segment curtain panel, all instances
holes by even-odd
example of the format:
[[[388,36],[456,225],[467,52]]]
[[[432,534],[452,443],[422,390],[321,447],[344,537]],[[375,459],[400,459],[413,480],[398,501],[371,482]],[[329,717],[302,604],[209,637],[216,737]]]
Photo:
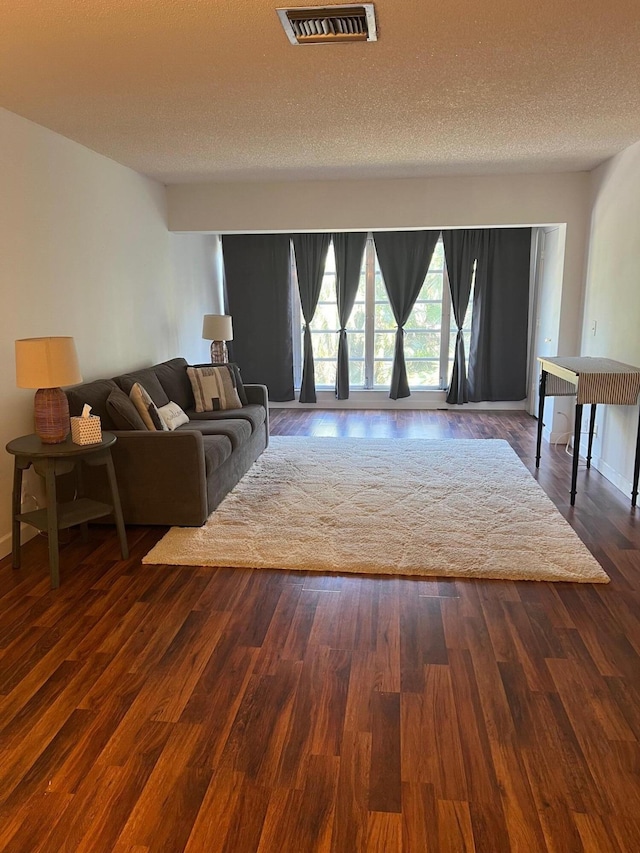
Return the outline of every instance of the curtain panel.
[[[486,240],[486,231],[482,229],[443,230],[443,241],[453,312],[457,330],[455,345],[453,369],[446,400],[449,403],[459,404],[468,402],[468,388],[463,330],[473,279],[474,265],[482,252],[483,240]]]
[[[527,354],[529,311],[531,228],[494,228],[486,231],[477,263],[468,377],[469,401],[520,401],[527,396]]]
[[[374,241],[377,255],[385,286],[397,325],[391,383],[389,396],[392,400],[410,396],[406,370],[404,350],[404,328],[420,291],[428,270],[436,243],[440,235],[439,231],[414,231],[374,232]]]
[[[339,331],[335,394],[336,399],[349,399],[349,359],[346,327],[352,312],[359,285],[367,233],[336,233],[332,235],[336,264],[336,292],[339,323]]]
[[[292,236],[301,306],[304,319],[303,367],[299,401],[305,403],[316,403],[315,373],[310,325],[316,310],[323,279],[327,252],[331,238],[331,234],[314,233],[312,234],[296,234]]]
[[[289,401],[295,399],[293,378],[292,315],[290,295],[290,235],[223,235],[222,242],[227,302],[234,326],[233,355],[241,369],[244,382],[267,385],[270,400],[277,401]]]

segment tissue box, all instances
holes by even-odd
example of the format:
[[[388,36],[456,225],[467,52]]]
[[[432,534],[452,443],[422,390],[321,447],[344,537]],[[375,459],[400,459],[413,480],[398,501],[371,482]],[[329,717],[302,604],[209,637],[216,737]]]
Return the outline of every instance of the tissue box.
[[[81,445],[86,445],[98,443],[102,441],[101,421],[98,416],[92,415],[85,418],[79,416],[70,418],[71,426],[71,436],[74,443]]]

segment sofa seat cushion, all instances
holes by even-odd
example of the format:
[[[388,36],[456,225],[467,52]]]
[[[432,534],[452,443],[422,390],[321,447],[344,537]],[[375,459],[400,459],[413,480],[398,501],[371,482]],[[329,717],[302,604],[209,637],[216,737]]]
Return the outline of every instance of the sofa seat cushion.
[[[232,445],[230,439],[225,435],[207,435],[203,437],[206,475],[207,477],[223,464],[231,456],[232,450]]]
[[[102,430],[111,430],[117,428],[107,408],[107,400],[114,389],[118,389],[117,384],[112,380],[96,380],[67,389],[66,394],[69,405],[70,415],[75,416],[81,415],[84,404],[90,405],[92,409],[92,414],[100,417]]]
[[[207,421],[191,421],[183,426],[178,427],[176,431],[187,430],[199,430],[204,436],[215,435],[223,435],[228,437],[234,450],[250,439],[252,433],[251,424],[246,419],[225,419],[227,420]]]
[[[115,377],[115,381],[128,396],[136,382],[141,385],[151,398],[156,407],[160,407],[166,405],[170,400],[155,373],[155,368],[143,369],[117,377]]]
[[[266,411],[263,405],[257,404],[248,404],[240,409],[228,410],[223,411],[198,413],[192,410],[186,412],[189,417],[192,424],[205,420],[243,419],[250,422],[253,433],[257,429],[265,422],[266,416]]]

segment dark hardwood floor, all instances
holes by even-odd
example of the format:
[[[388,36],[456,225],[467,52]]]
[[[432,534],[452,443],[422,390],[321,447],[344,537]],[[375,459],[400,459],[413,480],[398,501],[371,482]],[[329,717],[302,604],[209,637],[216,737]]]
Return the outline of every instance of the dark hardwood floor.
[[[637,853],[640,849],[640,537],[638,510],[594,470],[580,470],[576,508],[568,507],[570,460],[563,449],[544,446],[539,481],[610,575],[609,585],[315,575],[291,572],[145,566],[140,561],[164,530],[130,527],[131,559],[122,562],[113,530],[92,526],[88,545],[72,532],[61,552],[61,589],[49,589],[45,538],[38,537],[23,548],[23,569],[14,572],[7,558],[0,563],[0,850],[15,853],[156,853],[313,853],[398,853],[508,853]],[[273,434],[450,438],[506,438],[533,472],[535,421],[522,413],[276,411],[271,414]]]

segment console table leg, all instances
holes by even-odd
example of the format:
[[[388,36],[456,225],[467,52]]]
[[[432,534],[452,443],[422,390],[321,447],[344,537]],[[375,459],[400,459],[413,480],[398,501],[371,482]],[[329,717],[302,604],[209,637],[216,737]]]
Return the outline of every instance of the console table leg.
[[[106,462],[108,478],[111,492],[113,507],[113,513],[121,547],[122,559],[128,559],[129,555],[128,546],[117,484],[116,476],[111,454],[109,449]]]
[[[582,420],[583,405],[576,403],[575,410],[575,427],[574,436],[573,457],[572,478],[570,500],[571,506],[575,505],[576,488],[579,456],[580,439]]]
[[[543,426],[544,407],[545,403],[546,384],[547,372],[543,369],[541,373],[539,385],[539,394],[538,417],[537,434],[536,457],[536,468],[539,468],[541,449],[541,445]]]
[[[47,526],[51,583],[51,589],[57,589],[60,583],[59,574],[59,553],[57,507],[55,467],[55,463],[52,459],[48,459],[46,463],[46,472],[45,476],[47,505]]]
[[[589,429],[588,446],[586,461],[588,470],[591,466],[592,450],[596,415],[596,403],[591,404]]]
[[[22,480],[22,476],[23,470],[20,466],[17,456],[14,460],[14,473],[12,503],[12,564],[14,569],[20,569],[20,553],[21,549],[20,532],[20,522],[17,517],[21,510]]]
[[[632,507],[635,507],[637,503],[638,487],[640,472],[640,417],[639,415],[638,429],[637,434],[636,447],[632,493]]]

